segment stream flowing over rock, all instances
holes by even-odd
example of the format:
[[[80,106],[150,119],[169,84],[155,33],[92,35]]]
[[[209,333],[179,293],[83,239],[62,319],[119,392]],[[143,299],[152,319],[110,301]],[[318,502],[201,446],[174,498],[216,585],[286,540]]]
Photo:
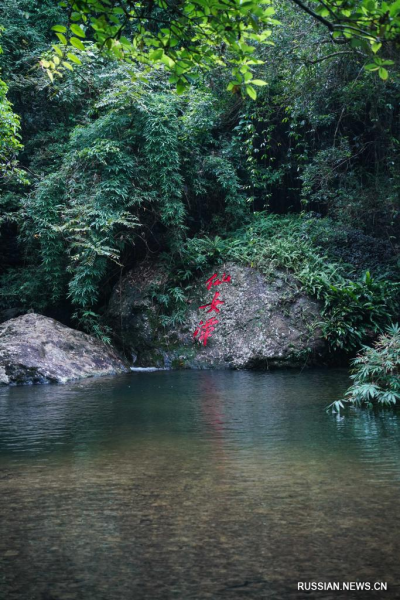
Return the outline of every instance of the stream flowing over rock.
[[[114,289],[106,316],[125,352],[131,355],[136,366],[178,367],[184,368],[259,368],[300,365],[321,362],[326,348],[317,324],[321,319],[319,304],[304,294],[292,276],[287,273],[275,273],[273,277],[267,277],[255,269],[228,263],[207,272],[193,282],[187,302],[187,312],[182,323],[175,323],[165,326],[162,320],[162,311],[154,298],[156,292],[161,293],[166,282],[166,276],[161,265],[146,261],[126,274]],[[219,321],[205,345],[192,336],[200,323],[214,317]],[[220,312],[208,312],[200,306],[211,303],[217,291],[223,304],[218,305]],[[223,274],[230,275],[230,282],[223,282],[208,289],[205,282],[216,273],[221,281]]]
[[[94,376],[109,375],[127,371],[126,367],[115,351],[98,340],[84,333],[72,329],[50,318],[34,313],[29,313],[0,324],[0,384],[17,384],[57,382],[62,383],[72,380]]]

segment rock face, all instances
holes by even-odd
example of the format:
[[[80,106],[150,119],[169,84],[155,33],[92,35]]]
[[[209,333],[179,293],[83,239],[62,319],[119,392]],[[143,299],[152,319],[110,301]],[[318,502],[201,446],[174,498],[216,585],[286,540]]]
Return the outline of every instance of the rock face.
[[[125,365],[115,352],[100,341],[81,332],[71,329],[52,319],[34,313],[30,313],[7,321],[0,325],[0,384],[18,384],[55,382],[64,383],[71,380],[95,376],[109,375],[126,371]]]
[[[288,273],[276,273],[274,277],[268,279],[255,269],[228,263],[205,274],[194,283],[188,302],[188,309],[183,324],[163,327],[160,317],[160,308],[152,298],[152,293],[163,285],[165,278],[160,266],[144,263],[136,269],[128,273],[114,290],[108,310],[108,320],[124,346],[125,352],[130,353],[137,366],[177,367],[186,368],[265,368],[276,366],[295,366],[303,363],[308,355],[310,362],[320,362],[325,349],[317,323],[321,320],[319,304],[303,294],[293,278]],[[218,321],[206,345],[194,339],[193,334],[201,319],[205,322],[214,316]],[[216,271],[221,280],[223,273],[230,274],[231,281],[207,289],[205,283]],[[220,312],[207,312],[199,306],[211,303],[217,291],[223,303],[218,305]]]

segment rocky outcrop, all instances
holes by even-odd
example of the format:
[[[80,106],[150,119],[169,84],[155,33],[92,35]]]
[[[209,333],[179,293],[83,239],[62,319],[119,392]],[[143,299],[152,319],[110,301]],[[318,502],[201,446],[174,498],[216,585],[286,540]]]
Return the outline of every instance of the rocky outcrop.
[[[31,313],[6,321],[0,325],[0,383],[5,384],[47,383],[52,382],[64,383],[71,380],[103,375],[109,375],[126,371],[126,367],[115,351],[93,337],[67,327],[56,321],[38,314]]]
[[[319,304],[302,293],[294,278],[289,273],[277,273],[268,279],[260,272],[252,268],[229,263],[205,274],[193,283],[183,324],[172,324],[167,326],[162,322],[160,306],[153,298],[155,292],[161,293],[166,277],[160,266],[146,262],[126,275],[114,290],[107,314],[108,323],[112,326],[126,352],[131,354],[136,366],[147,366],[193,368],[265,368],[276,366],[293,366],[303,364],[307,355],[310,362],[320,362],[325,348],[317,323],[321,320]],[[192,335],[202,319],[204,324],[212,316],[219,320],[205,346]],[[220,277],[224,273],[229,274],[231,281],[207,289],[204,282],[217,271]],[[211,302],[216,292],[220,292],[218,298],[224,302],[217,306],[221,311],[208,313],[199,307]]]

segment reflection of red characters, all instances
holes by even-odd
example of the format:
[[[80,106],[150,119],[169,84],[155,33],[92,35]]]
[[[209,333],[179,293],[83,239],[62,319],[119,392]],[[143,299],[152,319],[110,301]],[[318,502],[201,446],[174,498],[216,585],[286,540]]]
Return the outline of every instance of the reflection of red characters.
[[[201,320],[199,325],[194,332],[193,337],[197,337],[199,334],[199,340],[205,346],[207,345],[207,341],[210,336],[215,329],[215,325],[219,322],[214,316],[205,323]]]
[[[219,284],[226,283],[230,283],[231,281],[231,276],[224,273],[222,279],[217,279],[217,273],[214,273],[206,282],[206,286],[208,290],[210,290],[212,286],[221,285]]]
[[[211,303],[199,307],[200,309],[204,309],[208,307],[211,307],[205,312],[209,313],[213,311],[213,310],[218,313],[221,310],[218,308],[218,304],[222,304],[225,302],[220,300],[219,301],[218,297],[220,294],[220,292],[215,292],[214,297]]]

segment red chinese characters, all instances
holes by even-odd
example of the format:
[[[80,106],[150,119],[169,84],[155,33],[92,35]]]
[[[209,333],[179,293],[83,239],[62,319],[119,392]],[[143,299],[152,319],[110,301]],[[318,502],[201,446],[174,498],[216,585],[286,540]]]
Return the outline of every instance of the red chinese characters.
[[[215,317],[212,317],[205,322],[201,321],[192,336],[205,346],[207,345],[207,341],[213,332],[218,321]],[[207,314],[212,312],[219,313],[220,311],[219,306],[225,303],[224,301],[219,299],[220,292],[215,292],[212,301],[209,303],[198,307],[201,309],[206,309]],[[218,278],[218,273],[215,273],[204,283],[209,291],[214,286],[220,285],[223,283],[231,283],[231,276],[224,273],[221,279]]]
[[[225,302],[220,300],[219,301],[218,297],[220,294],[220,292],[215,292],[214,297],[211,303],[199,307],[200,309],[204,309],[208,307],[211,307],[205,312],[209,313],[213,311],[217,312],[217,313],[221,311],[218,307],[219,304],[223,304]]]
[[[224,273],[223,274],[222,279],[218,279],[218,274],[216,273],[213,275],[207,280],[205,286],[206,284],[207,289],[210,290],[212,286],[221,285],[219,284],[226,283],[230,283],[231,281],[231,276]]]
[[[215,328],[215,325],[219,322],[214,316],[204,323],[202,320],[199,325],[196,329],[193,335],[194,339],[199,335],[198,339],[205,347],[207,344],[207,340],[211,335]]]

